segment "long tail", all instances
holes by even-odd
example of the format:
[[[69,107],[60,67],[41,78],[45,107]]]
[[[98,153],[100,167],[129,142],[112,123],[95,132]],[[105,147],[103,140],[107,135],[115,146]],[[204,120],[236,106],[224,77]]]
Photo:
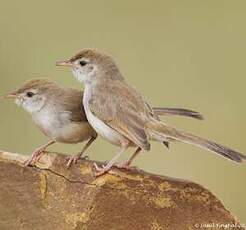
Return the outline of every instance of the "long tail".
[[[161,142],[166,141],[178,141],[194,145],[208,150],[216,153],[224,157],[236,162],[241,162],[246,160],[246,156],[238,152],[220,144],[218,144],[212,141],[201,138],[192,134],[177,130],[177,129],[170,127],[159,121],[154,120],[154,121],[149,122],[147,125],[147,131],[150,136],[151,139],[156,140]]]
[[[155,114],[158,115],[174,115],[190,117],[195,118],[201,120],[205,119],[204,118],[201,113],[194,111],[186,109],[180,108],[172,108],[158,107],[154,107],[153,109]]]

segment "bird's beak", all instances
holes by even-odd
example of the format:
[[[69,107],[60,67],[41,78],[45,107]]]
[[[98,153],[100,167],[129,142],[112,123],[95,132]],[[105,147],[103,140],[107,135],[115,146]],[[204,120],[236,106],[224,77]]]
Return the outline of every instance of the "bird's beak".
[[[56,66],[63,66],[72,67],[73,65],[73,64],[70,60],[66,60],[64,61],[58,61],[56,62]]]
[[[17,96],[16,92],[13,92],[0,96],[0,99],[15,99]]]

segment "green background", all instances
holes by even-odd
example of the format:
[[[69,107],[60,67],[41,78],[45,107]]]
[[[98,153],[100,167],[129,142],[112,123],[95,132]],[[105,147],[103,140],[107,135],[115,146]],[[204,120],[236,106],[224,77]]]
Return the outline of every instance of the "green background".
[[[69,69],[59,68],[53,64],[58,60],[67,58],[83,47],[98,48],[114,56],[119,64],[121,70],[127,80],[139,90],[152,105],[186,107],[200,111],[207,117],[204,122],[182,118],[171,118],[165,119],[168,123],[246,152],[246,122],[245,90],[246,76],[246,1],[216,0],[201,1],[197,0],[163,1],[82,1],[47,0],[39,1],[10,1],[0,0],[0,93],[4,93],[17,87],[25,80],[38,77],[48,77],[68,86],[83,88],[74,78]],[[139,156],[134,164],[149,172],[192,180],[201,184],[210,190],[223,201],[224,205],[238,217],[242,223],[246,223],[246,165],[238,165],[209,152],[184,144],[173,144],[169,151],[160,143],[153,143],[151,151]],[[47,140],[32,122],[29,115],[10,101],[1,101],[0,106],[0,149],[29,155],[34,148]],[[88,151],[91,159],[110,160],[117,148],[100,139]],[[74,145],[56,144],[52,149],[57,151],[75,153],[81,149],[82,144]],[[124,157],[129,157],[130,150]]]

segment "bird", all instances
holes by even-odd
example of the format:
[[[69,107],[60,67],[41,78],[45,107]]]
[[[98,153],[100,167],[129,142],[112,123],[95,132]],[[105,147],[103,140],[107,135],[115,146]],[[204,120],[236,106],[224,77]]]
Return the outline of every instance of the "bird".
[[[48,142],[40,146],[33,151],[30,158],[25,163],[26,166],[35,164],[45,152],[46,148],[56,142],[67,143],[72,144],[87,141],[87,142],[80,153],[74,156],[74,155],[67,158],[67,166],[70,166],[78,160],[89,146],[94,142],[97,137],[96,131],[92,128],[88,122],[85,114],[83,105],[81,103],[83,95],[82,91],[76,89],[64,87],[55,82],[48,79],[37,79],[30,79],[17,89],[1,97],[4,98],[11,98],[15,99],[15,103],[31,114],[32,119],[45,136],[49,138]]]
[[[56,142],[66,143],[70,143],[72,144],[87,141],[81,152],[79,154],[70,156],[67,159],[67,167],[69,167],[79,159],[80,159],[88,147],[94,142],[97,137],[97,133],[88,122],[85,113],[82,101],[83,101],[83,91],[62,86],[56,82],[49,79],[38,78],[29,80],[17,89],[1,97],[4,98],[11,98],[15,99],[16,104],[23,107],[26,111],[30,113],[34,122],[46,137],[50,138],[48,142],[40,146],[33,151],[30,158],[25,163],[26,166],[35,164],[45,152],[46,148]],[[186,116],[199,119],[203,119],[203,116],[198,112],[181,108],[168,108],[156,107],[156,116],[161,115],[177,115]],[[168,141],[163,143],[168,147]]]
[[[81,50],[73,56],[63,61],[57,61],[56,66],[66,66],[71,68],[74,76],[79,82],[84,84],[84,91],[83,104],[88,121],[98,134],[114,145],[119,146],[119,149],[114,157],[106,164],[101,166],[94,164],[97,171],[97,175],[101,175],[107,172],[113,167],[120,156],[130,147],[137,147],[136,151],[130,159],[130,163],[138,155],[141,150],[150,151],[150,141],[165,142],[170,142],[177,141],[191,144],[209,150],[235,162],[241,162],[245,161],[246,157],[241,153],[225,146],[217,143],[180,130],[166,124],[155,116],[152,108],[138,91],[127,82],[121,73],[113,57],[95,49],[86,48]]]

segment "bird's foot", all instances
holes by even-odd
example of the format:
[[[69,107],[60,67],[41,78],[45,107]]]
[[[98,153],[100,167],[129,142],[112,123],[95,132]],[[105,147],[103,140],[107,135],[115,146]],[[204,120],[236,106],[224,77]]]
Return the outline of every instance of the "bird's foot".
[[[35,150],[31,155],[27,161],[25,161],[24,166],[31,166],[35,165],[36,161],[37,163],[38,161],[44,152],[45,150],[45,148],[39,148]]]
[[[79,155],[74,155],[66,157],[67,164],[66,165],[68,168],[72,166],[72,165],[77,163],[79,159],[86,160],[90,159],[89,158],[88,156],[81,157],[80,153]]]
[[[104,174],[108,172],[111,168],[111,166],[108,166],[108,164],[100,166],[99,166],[95,163],[94,162],[94,166],[97,172],[96,172],[95,176],[99,176]]]
[[[130,163],[132,162],[128,161],[124,161],[119,163],[114,164],[114,166],[120,169],[124,169],[129,170],[130,168]]]

